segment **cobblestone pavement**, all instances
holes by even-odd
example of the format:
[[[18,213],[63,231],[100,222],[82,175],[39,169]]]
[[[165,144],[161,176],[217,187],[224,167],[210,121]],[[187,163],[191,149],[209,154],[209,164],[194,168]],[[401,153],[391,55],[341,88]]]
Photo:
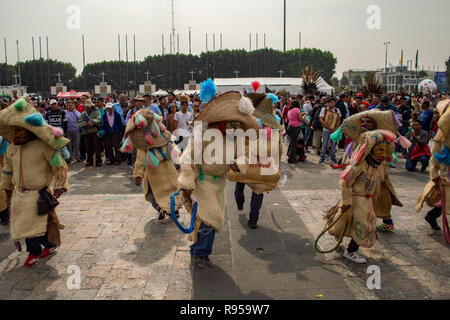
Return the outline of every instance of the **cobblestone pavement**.
[[[404,169],[390,169],[391,178],[404,207],[394,207],[393,216],[396,227],[394,232],[380,235],[374,248],[360,250],[368,259],[367,265],[356,265],[341,257],[344,245],[336,252],[324,255],[314,252],[314,240],[324,225],[321,214],[340,199],[338,180],[339,170],[333,170],[326,164],[317,164],[318,158],[309,152],[307,162],[294,165],[283,164],[280,186],[265,197],[257,230],[249,229],[247,225],[249,202],[245,202],[245,211],[237,211],[233,197],[234,184],[228,182],[226,190],[227,214],[223,231],[216,236],[212,258],[215,269],[200,270],[191,266],[188,240],[168,218],[158,222],[156,212],[144,199],[140,189],[134,186],[130,168],[126,165],[86,169],[80,163],[70,166],[70,192],[62,197],[58,212],[66,228],[62,231],[63,241],[56,254],[39,260],[36,266],[29,268],[22,266],[27,254],[17,252],[10,240],[8,227],[0,226],[0,299],[318,299],[318,294],[324,299],[450,299],[449,272],[450,253],[441,233],[432,231],[423,219],[426,209],[421,213],[413,212],[415,201],[428,178],[426,174],[406,173]],[[381,269],[381,290],[369,290],[366,285],[368,265],[376,265]],[[80,289],[69,289],[76,272],[77,266],[80,271]],[[335,244],[334,239],[326,234],[320,245],[328,248]],[[182,212],[182,222],[188,224],[188,216]],[[250,192],[246,187],[246,198],[250,199]]]

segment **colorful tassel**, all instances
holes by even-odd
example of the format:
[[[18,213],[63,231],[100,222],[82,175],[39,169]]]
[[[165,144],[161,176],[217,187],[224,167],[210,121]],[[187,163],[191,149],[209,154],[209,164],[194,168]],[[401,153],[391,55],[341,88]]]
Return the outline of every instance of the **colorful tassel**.
[[[356,165],[360,163],[360,162],[364,156],[366,151],[367,145],[368,144],[363,144],[363,145],[358,147],[353,154],[351,160],[352,164]]]
[[[45,124],[45,122],[43,118],[41,113],[34,113],[30,115],[25,117],[24,120],[29,124],[33,126],[44,126]]]
[[[49,163],[51,166],[55,167],[59,167],[63,166],[63,160],[61,154],[57,151],[56,150],[52,157]]]
[[[434,153],[434,157],[438,162],[448,166],[450,165],[450,152],[449,148],[445,145],[443,149],[441,154],[438,153]]]
[[[207,103],[211,101],[212,99],[216,97],[216,87],[214,83],[211,78],[208,78],[207,80],[201,83],[200,100],[201,98],[202,102]]]
[[[145,141],[147,145],[152,146],[154,142],[152,137],[148,131],[146,131],[145,137]]]
[[[123,142],[121,148],[120,147],[120,152],[125,153],[130,153],[133,151],[133,147],[132,140],[128,136]]]
[[[337,142],[338,142],[342,139],[343,135],[342,131],[342,127],[340,126],[330,137],[332,141]]]
[[[150,127],[150,131],[153,136],[156,137],[161,135],[161,133],[157,122],[154,118]]]
[[[384,138],[386,141],[391,143],[395,141],[395,135],[390,131],[381,129],[377,131],[381,132],[383,134]]]
[[[135,117],[135,124],[137,128],[141,128],[147,126],[147,122],[145,118],[142,114],[137,114]]]
[[[252,84],[251,85],[255,93],[256,93],[259,88],[260,88],[260,83],[258,81],[254,81],[250,83]]]
[[[348,182],[349,182],[352,176],[354,167],[353,165],[348,165],[346,169],[345,170],[341,172],[340,176],[343,181]]]
[[[272,129],[269,127],[265,127],[263,130],[265,131],[265,135],[267,140],[269,140],[271,137],[272,133]]]
[[[399,142],[402,147],[402,148],[407,149],[409,149],[410,148],[412,144],[411,141],[410,141],[405,137],[401,135],[400,135],[398,139]]]
[[[14,106],[15,110],[20,112],[20,111],[24,110],[25,106],[26,106],[27,102],[25,98],[26,97],[23,97],[21,98],[14,103]]]
[[[59,128],[55,127],[51,125],[48,125],[50,128],[55,138],[58,138],[62,136],[63,134],[63,130]]]
[[[267,97],[271,99],[272,101],[272,106],[278,102],[278,98],[275,94],[271,93],[267,94]]]
[[[152,169],[157,167],[159,163],[159,161],[155,155],[152,151],[153,150],[149,150],[146,154],[145,160],[145,164],[146,168]]]
[[[263,126],[262,121],[258,118],[256,119],[261,128],[263,128]]]
[[[60,150],[63,158],[66,160],[71,158],[70,152],[68,151],[67,147],[65,147]]]

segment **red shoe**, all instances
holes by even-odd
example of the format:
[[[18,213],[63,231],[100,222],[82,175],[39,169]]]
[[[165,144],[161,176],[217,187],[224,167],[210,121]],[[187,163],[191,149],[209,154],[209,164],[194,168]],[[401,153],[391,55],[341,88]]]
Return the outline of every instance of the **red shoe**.
[[[40,258],[42,258],[47,257],[47,256],[55,251],[56,251],[57,247],[54,247],[50,248],[44,248],[43,252],[42,253],[39,257]]]
[[[39,258],[39,256],[34,255],[30,254],[29,255],[24,264],[24,266],[31,266],[35,264],[38,260]]]

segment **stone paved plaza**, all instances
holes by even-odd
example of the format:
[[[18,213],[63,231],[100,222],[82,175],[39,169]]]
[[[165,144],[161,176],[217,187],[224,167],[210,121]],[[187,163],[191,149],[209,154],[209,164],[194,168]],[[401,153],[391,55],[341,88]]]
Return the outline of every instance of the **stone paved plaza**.
[[[402,168],[404,161],[400,160],[399,168],[390,170],[391,178],[404,208],[394,207],[393,217],[396,228],[394,232],[381,234],[374,248],[360,250],[368,260],[367,265],[356,265],[342,257],[344,245],[333,254],[321,255],[314,250],[314,240],[324,226],[323,212],[338,201],[340,196],[338,176],[341,170],[333,170],[327,163],[318,165],[318,158],[310,152],[305,163],[290,165],[283,161],[280,186],[265,197],[257,230],[250,229],[247,225],[249,201],[244,204],[244,211],[237,211],[233,196],[234,184],[228,182],[226,190],[227,213],[223,231],[217,234],[211,259],[215,269],[197,269],[191,266],[188,237],[181,233],[169,218],[158,222],[156,212],[144,199],[141,189],[134,186],[130,168],[125,165],[86,169],[81,163],[70,166],[70,192],[61,197],[58,213],[66,227],[62,232],[63,242],[57,253],[39,260],[36,266],[29,268],[23,266],[27,254],[18,252],[9,238],[9,227],[0,226],[0,299],[422,299],[450,299],[450,253],[441,233],[432,231],[423,218],[427,209],[417,214],[413,210],[417,198],[428,178],[425,173],[408,173]],[[366,268],[371,265],[377,265],[381,271],[381,290],[369,290],[365,284],[369,276]],[[81,283],[79,289],[69,289],[67,284],[73,274],[73,265],[80,269]],[[334,239],[327,234],[320,243],[322,247],[329,248],[335,244]],[[186,225],[189,217],[182,211],[182,220]],[[250,200],[250,193],[247,187],[246,196]]]

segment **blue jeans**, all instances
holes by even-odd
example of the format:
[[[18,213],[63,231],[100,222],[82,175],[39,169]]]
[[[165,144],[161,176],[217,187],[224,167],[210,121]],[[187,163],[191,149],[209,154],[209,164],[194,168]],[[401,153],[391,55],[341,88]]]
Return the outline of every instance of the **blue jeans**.
[[[326,130],[323,130],[322,137],[322,145],[321,158],[322,160],[325,159],[326,151],[328,143],[329,140],[331,144],[331,161],[336,160],[336,143],[333,141],[332,140],[330,141],[331,132]]]
[[[259,216],[259,212],[262,205],[264,195],[263,193],[259,194],[259,195],[253,192],[252,191],[252,195],[250,207],[250,212],[249,219],[251,220],[258,221]],[[245,185],[246,184],[237,182],[236,184],[235,193],[235,197],[236,203],[240,206],[244,204],[245,200],[244,191]]]
[[[215,229],[206,225],[202,222],[199,229],[198,234],[198,241],[190,246],[190,252],[191,256],[208,256],[211,254],[215,236]]]
[[[420,157],[413,160],[412,161],[410,156],[407,157],[406,165],[406,169],[409,171],[413,171],[416,167],[418,162],[421,162],[422,164],[422,170],[425,170],[428,166],[429,162],[429,158],[426,156],[420,156]]]

